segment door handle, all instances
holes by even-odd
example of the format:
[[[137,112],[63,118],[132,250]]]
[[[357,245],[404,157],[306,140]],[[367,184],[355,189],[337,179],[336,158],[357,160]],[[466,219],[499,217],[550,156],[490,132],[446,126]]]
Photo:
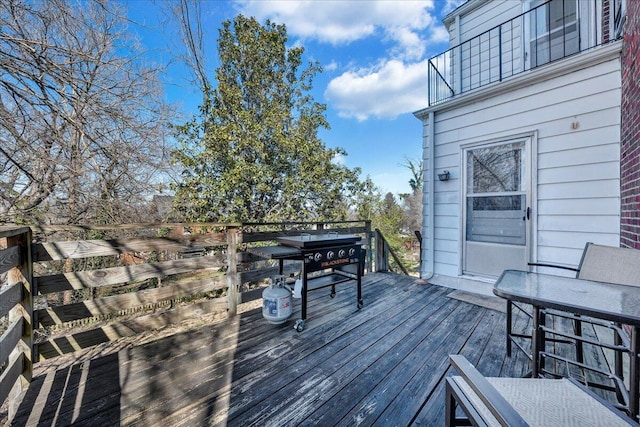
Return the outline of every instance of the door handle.
[[[531,209],[530,207],[527,207],[525,212],[526,212],[525,216],[523,216],[522,220],[525,221],[530,219]]]

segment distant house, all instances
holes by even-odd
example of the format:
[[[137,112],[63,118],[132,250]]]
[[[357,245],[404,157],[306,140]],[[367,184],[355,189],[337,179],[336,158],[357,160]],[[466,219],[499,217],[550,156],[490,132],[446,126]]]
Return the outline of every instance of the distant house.
[[[527,262],[544,262],[577,266],[586,241],[616,246],[633,241],[633,235],[621,239],[621,188],[635,172],[637,189],[627,197],[636,198],[635,224],[639,202],[638,117],[627,124],[629,145],[635,144],[636,153],[627,160],[630,166],[621,173],[621,141],[623,31],[627,9],[636,9],[639,2],[619,0],[468,0],[443,20],[449,32],[451,49],[430,59],[428,73],[429,90],[427,107],[414,114],[423,122],[424,193],[423,204],[423,246],[421,276],[443,284],[461,278],[494,279],[506,268],[529,269]],[[636,97],[627,99],[628,111],[638,111],[638,71],[630,78],[636,89]],[[635,244],[639,249],[638,238],[640,226],[635,228]]]

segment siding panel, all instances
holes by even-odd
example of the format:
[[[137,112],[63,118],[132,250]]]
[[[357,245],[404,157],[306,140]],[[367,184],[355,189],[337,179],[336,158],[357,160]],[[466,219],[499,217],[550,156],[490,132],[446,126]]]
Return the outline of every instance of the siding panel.
[[[468,40],[522,13],[522,7],[519,1],[508,0],[494,1],[487,2],[487,3],[469,15],[462,16],[460,20],[461,32],[461,40]]]
[[[445,169],[452,171],[452,179],[445,183],[436,183],[435,206],[436,210],[447,215],[435,217],[435,271],[440,274],[459,270],[459,256],[450,256],[452,248],[458,248],[462,233],[459,220],[462,210],[461,178],[463,173],[460,156],[463,145],[493,141],[536,132],[538,152],[534,154],[538,169],[534,174],[534,223],[538,225],[533,237],[538,245],[532,259],[572,265],[578,262],[585,240],[607,244],[619,236],[619,195],[620,87],[620,60],[613,60],[585,69],[580,70],[487,99],[462,105],[454,109],[435,112],[435,173]],[[451,208],[460,212],[455,216]]]

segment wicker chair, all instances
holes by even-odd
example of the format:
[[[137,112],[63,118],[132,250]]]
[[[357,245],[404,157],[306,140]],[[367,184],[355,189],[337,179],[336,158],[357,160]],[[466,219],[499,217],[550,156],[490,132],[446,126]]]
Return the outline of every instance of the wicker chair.
[[[460,375],[446,377],[446,387],[445,418],[447,427],[462,425],[513,426],[605,426],[609,427],[637,425],[607,402],[574,380],[565,379],[484,378],[462,355],[450,355],[450,362]],[[459,406],[465,414],[466,418],[456,418],[456,410]]]

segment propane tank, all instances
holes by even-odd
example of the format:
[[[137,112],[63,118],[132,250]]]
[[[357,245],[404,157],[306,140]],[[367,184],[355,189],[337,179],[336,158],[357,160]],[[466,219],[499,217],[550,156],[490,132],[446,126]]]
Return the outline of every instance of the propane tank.
[[[263,300],[263,316],[270,324],[282,324],[292,315],[292,307],[291,294],[290,290],[285,287],[285,276],[277,275],[272,279],[270,281],[270,286],[265,289],[262,294]]]

